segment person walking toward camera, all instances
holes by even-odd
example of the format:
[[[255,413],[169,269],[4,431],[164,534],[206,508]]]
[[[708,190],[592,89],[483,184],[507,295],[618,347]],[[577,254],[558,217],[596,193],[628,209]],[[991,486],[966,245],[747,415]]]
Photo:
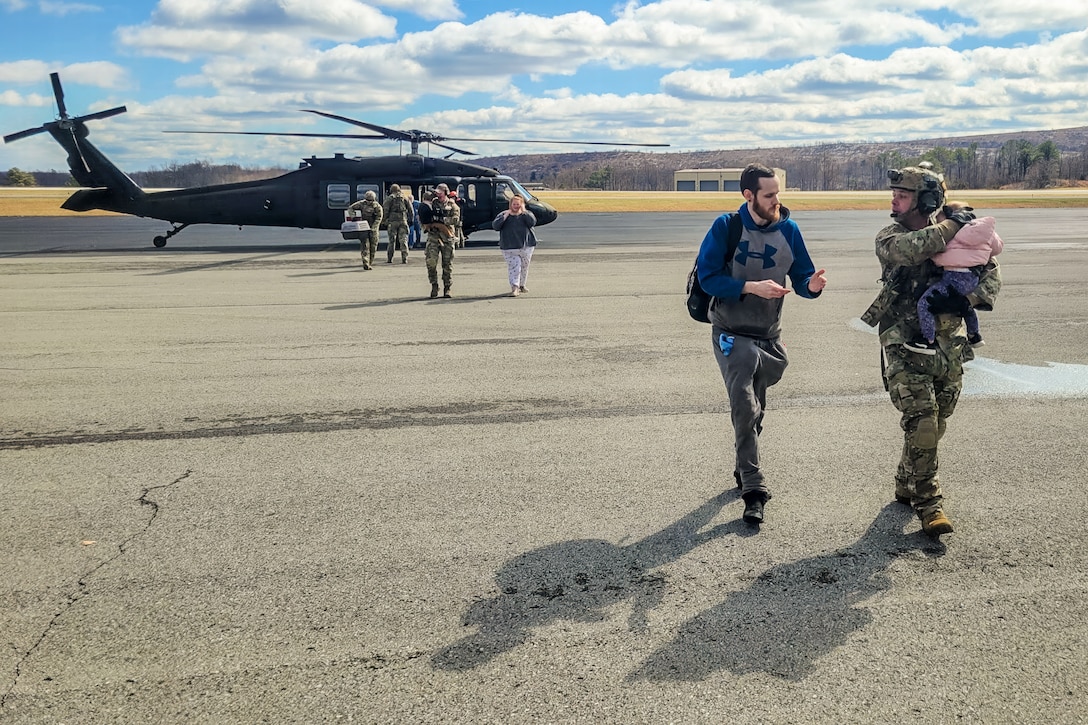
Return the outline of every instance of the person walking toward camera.
[[[377,201],[376,192],[369,190],[364,193],[364,199],[355,202],[347,208],[351,211],[360,211],[361,219],[369,224],[369,230],[364,237],[360,239],[360,252],[364,270],[372,270],[379,242],[379,229],[383,216],[383,209],[381,204]]]
[[[917,303],[921,295],[942,277],[943,270],[930,258],[947,249],[948,243],[976,218],[968,209],[953,210],[944,221],[937,221],[935,215],[945,204],[944,178],[925,165],[888,171],[893,223],[877,232],[874,248],[882,269],[883,289],[861,319],[877,327],[882,351],[882,376],[893,406],[899,411],[904,441],[895,477],[895,499],[914,508],[924,532],[933,537],[953,532],[953,525],[943,510],[943,494],[938,478],[938,446],[962,391],[963,364],[975,357],[963,331],[963,320],[971,308],[991,309],[1002,284],[996,260],[990,258],[981,272],[977,286],[966,295],[952,290],[932,294],[927,311],[937,317],[933,350],[914,350],[907,346],[922,336]]]
[[[422,224],[427,236],[425,255],[428,279],[431,284],[430,298],[437,298],[439,293],[438,276],[438,267],[441,262],[444,299],[452,297],[452,273],[456,227],[460,219],[460,210],[456,203],[449,198],[449,188],[444,182],[435,187],[432,200],[429,205],[421,205],[420,214]]]
[[[525,285],[532,256],[537,242],[533,229],[537,221],[535,215],[525,207],[525,198],[516,193],[509,201],[509,208],[499,213],[491,225],[500,234],[499,245],[508,267],[508,279],[511,289],[510,296],[517,297],[521,294],[527,292]]]
[[[788,364],[785,345],[780,341],[780,321],[784,298],[791,290],[785,286],[788,277],[796,294],[809,299],[819,297],[826,285],[825,270],[814,267],[797,224],[790,217],[789,210],[778,202],[780,181],[769,167],[751,163],[741,173],[740,186],[745,202],[735,213],[741,218],[740,239],[730,244],[730,213],[718,216],[703,241],[697,259],[698,280],[705,292],[713,296],[709,309],[714,355],[726,387],[734,433],[735,462],[733,475],[745,503],[743,519],[756,526],[764,521],[764,505],[772,497],[760,465],[759,442],[765,410],[767,389],[779,382]]]

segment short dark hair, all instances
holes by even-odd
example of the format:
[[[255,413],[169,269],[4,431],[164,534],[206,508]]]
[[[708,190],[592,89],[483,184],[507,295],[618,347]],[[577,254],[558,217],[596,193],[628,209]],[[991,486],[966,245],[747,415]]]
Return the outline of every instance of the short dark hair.
[[[764,165],[756,163],[751,163],[745,167],[740,176],[740,188],[742,192],[748,190],[757,193],[759,189],[760,179],[765,178],[775,178],[776,174],[772,169]]]

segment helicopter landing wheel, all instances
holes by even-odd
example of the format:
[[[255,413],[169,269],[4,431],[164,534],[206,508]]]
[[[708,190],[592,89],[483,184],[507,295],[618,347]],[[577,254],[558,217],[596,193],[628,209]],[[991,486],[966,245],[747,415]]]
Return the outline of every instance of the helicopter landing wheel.
[[[154,246],[158,248],[164,247],[170,238],[179,233],[189,225],[188,223],[183,223],[181,224],[175,223],[175,226],[164,235],[161,235],[154,237],[153,242]]]

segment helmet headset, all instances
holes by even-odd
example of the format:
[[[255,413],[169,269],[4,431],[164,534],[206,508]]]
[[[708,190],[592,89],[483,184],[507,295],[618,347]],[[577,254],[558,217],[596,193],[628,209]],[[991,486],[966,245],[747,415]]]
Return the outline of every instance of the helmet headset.
[[[945,197],[943,177],[927,166],[907,167],[901,170],[897,169],[892,169],[887,172],[890,187],[915,192],[915,206],[922,215],[928,217],[944,205]]]

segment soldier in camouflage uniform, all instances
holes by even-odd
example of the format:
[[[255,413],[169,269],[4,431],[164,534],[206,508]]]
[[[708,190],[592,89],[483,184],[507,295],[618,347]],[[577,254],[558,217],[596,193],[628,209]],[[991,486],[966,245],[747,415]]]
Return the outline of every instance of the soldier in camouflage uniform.
[[[351,210],[359,210],[362,215],[362,220],[369,223],[370,232],[360,240],[360,251],[364,270],[371,270],[378,246],[379,234],[379,227],[383,217],[383,208],[376,200],[376,192],[367,190],[363,199],[352,204],[347,208]]]
[[[911,505],[919,517],[924,532],[935,537],[953,531],[952,524],[942,510],[943,495],[938,478],[938,443],[955,408],[962,388],[963,364],[975,356],[964,334],[962,315],[969,307],[990,310],[1001,286],[999,266],[993,259],[983,268],[978,287],[965,297],[954,292],[932,300],[928,309],[937,316],[936,354],[919,354],[903,346],[920,335],[917,301],[927,288],[941,277],[942,270],[929,259],[975,216],[966,210],[955,211],[949,218],[936,223],[932,215],[944,205],[944,179],[927,167],[910,167],[889,172],[894,223],[879,231],[874,244],[882,269],[883,290],[861,318],[870,325],[877,325],[883,354],[883,378],[892,402],[900,412],[905,441],[895,477],[895,496],[898,502]]]
[[[439,289],[437,266],[440,258],[442,265],[443,297],[450,298],[452,285],[452,265],[454,254],[455,230],[460,219],[460,210],[456,203],[448,196],[449,190],[447,185],[443,183],[435,188],[434,197],[427,210],[422,205],[420,215],[423,228],[427,236],[425,254],[428,276],[431,286],[430,297],[437,298]]]
[[[387,236],[388,240],[387,257],[387,263],[392,263],[395,249],[399,247],[401,251],[402,264],[407,264],[408,254],[408,234],[409,226],[414,222],[414,214],[410,199],[402,194],[401,189],[398,184],[392,184],[389,189],[389,193],[383,202],[383,211],[387,224]]]

